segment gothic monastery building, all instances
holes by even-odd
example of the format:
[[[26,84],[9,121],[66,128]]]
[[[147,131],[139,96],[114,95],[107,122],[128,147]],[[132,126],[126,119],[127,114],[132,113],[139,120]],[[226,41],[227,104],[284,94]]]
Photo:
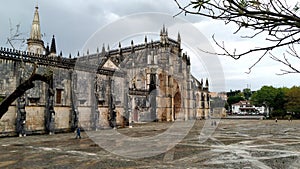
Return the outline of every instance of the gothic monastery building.
[[[209,87],[208,80],[197,80],[191,73],[191,61],[187,54],[182,52],[180,33],[176,40],[168,38],[168,31],[164,25],[160,32],[160,41],[148,41],[147,36],[142,44],[135,45],[132,40],[130,46],[122,47],[120,43],[118,49],[106,49],[103,45],[102,49],[92,54],[79,55],[75,57],[65,57],[57,53],[56,48],[55,37],[53,36],[50,47],[45,45],[41,35],[39,13],[36,6],[30,36],[27,40],[27,51],[21,51],[5,48],[0,48],[0,96],[2,100],[10,95],[16,88],[32,75],[33,70],[39,74],[51,76],[47,81],[38,80],[34,81],[34,87],[27,91],[11,104],[8,110],[0,120],[0,136],[11,135],[20,135],[39,133],[47,133],[71,131],[80,126],[86,130],[93,130],[105,128],[130,125],[135,122],[166,121],[197,119],[204,119],[208,117],[209,111]]]

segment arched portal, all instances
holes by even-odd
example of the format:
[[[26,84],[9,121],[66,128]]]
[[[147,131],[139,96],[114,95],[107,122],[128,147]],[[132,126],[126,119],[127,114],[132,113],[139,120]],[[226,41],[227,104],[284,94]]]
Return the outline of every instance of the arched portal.
[[[177,119],[180,118],[181,104],[181,94],[178,90],[174,96],[174,103],[173,107],[174,111],[172,112],[174,112],[173,117],[175,121]]]

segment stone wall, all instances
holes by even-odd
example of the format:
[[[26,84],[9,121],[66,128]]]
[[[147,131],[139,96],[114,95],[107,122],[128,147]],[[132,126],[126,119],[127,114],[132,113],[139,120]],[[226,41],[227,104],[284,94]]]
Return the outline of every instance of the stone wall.
[[[66,131],[70,130],[71,126],[70,125],[70,119],[71,121],[70,116],[71,118],[70,111],[71,111],[70,107],[54,107],[55,113],[55,130],[62,131]]]
[[[80,126],[85,129],[88,130],[90,130],[92,127],[91,121],[92,109],[91,107],[86,107],[80,106],[82,107],[78,107],[79,115],[79,126]]]
[[[197,83],[201,83],[193,79],[190,70],[190,58],[182,50],[180,46],[181,40],[176,41],[168,38],[167,34],[161,37],[161,41],[146,43],[129,47],[121,48],[107,51],[103,48],[101,53],[90,54],[76,58],[67,58],[60,56],[54,56],[38,55],[31,53],[0,48],[0,97],[5,97],[13,91],[21,80],[21,77],[29,77],[33,69],[33,63],[37,63],[38,67],[37,72],[41,74],[46,73],[53,72],[53,83],[50,91],[48,84],[39,81],[35,82],[36,87],[27,91],[25,95],[26,103],[26,131],[31,133],[38,132],[52,131],[53,123],[48,123],[54,121],[54,131],[74,129],[78,125],[87,130],[91,130],[97,128],[104,128],[109,126],[108,120],[111,112],[114,108],[117,114],[116,121],[118,125],[124,124],[124,120],[125,114],[130,112],[130,118],[136,122],[143,121],[151,121],[155,120],[162,121],[187,120],[196,117],[207,117],[209,113],[208,85],[204,90],[203,83],[195,85]],[[16,129],[16,116],[17,108],[12,105],[9,110],[0,121],[0,135],[8,132],[15,133]],[[54,105],[55,116],[50,115],[50,109]],[[21,66],[25,66],[23,71],[20,70]],[[195,93],[198,93],[196,101]]]
[[[16,130],[16,113],[17,111],[15,106],[10,106],[7,113],[1,118],[0,123],[0,136],[10,135],[14,135]]]
[[[41,133],[45,131],[45,107],[39,106],[26,106],[25,109],[27,113],[26,114],[26,121],[25,125],[26,131],[30,133],[34,133],[36,132]]]

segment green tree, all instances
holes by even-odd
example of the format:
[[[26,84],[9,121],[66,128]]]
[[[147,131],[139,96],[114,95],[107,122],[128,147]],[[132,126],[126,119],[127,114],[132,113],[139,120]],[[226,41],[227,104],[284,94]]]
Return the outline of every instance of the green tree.
[[[285,107],[286,101],[286,89],[284,88],[278,88],[277,90],[277,94],[274,100],[272,116],[280,117],[280,115],[283,119],[284,117],[285,116],[287,112]]]
[[[231,90],[230,91],[226,93],[229,98],[231,96],[242,95],[241,91],[239,90],[234,90],[236,91]]]
[[[232,96],[228,97],[227,101],[228,105],[228,108],[231,108],[231,105],[235,103],[238,103],[240,101],[245,100],[244,97],[243,97],[239,95],[234,95],[236,96]]]
[[[243,90],[243,95],[246,100],[249,100],[252,94],[252,93],[251,89],[247,88],[246,88],[244,89]]]
[[[259,90],[257,91],[252,95],[251,100],[252,104],[256,105],[257,106],[266,106],[266,107],[270,113],[271,116],[281,116],[283,117],[285,115],[286,111],[284,107],[285,103],[285,95],[284,91],[286,91],[282,88],[275,88],[272,86],[264,86]]]
[[[286,100],[287,98],[286,107],[287,111],[291,112],[292,114],[293,112],[295,117],[300,118],[300,87],[295,86],[293,87],[286,92]]]
[[[229,106],[228,102],[225,102],[224,108],[227,110],[230,110],[230,106]]]
[[[244,56],[249,56],[254,55],[258,56],[257,60],[249,67],[249,71],[267,55],[269,54],[270,58],[285,65],[287,69],[281,69],[281,74],[296,73],[300,73],[300,68],[299,64],[300,58],[298,49],[300,38],[300,19],[299,12],[300,4],[294,1],[284,0],[191,0],[189,3],[185,1],[174,0],[180,10],[176,16],[183,13],[186,14],[204,16],[216,20],[220,20],[225,22],[225,24],[232,23],[236,25],[238,29],[233,33],[235,34],[244,30],[249,30],[245,36],[241,36],[241,38],[247,38],[251,39],[259,37],[263,37],[268,42],[257,46],[253,48],[244,50],[242,49],[230,49],[223,42],[221,43],[216,40],[214,36],[211,36],[218,47],[224,51],[220,53],[216,53],[208,51],[205,52],[221,55],[229,56],[235,59],[239,59]],[[276,56],[270,52],[278,48],[282,48],[286,50],[285,54],[281,56]]]
[[[263,86],[262,88],[254,93],[251,98],[251,102],[255,105],[260,106],[265,105],[269,107],[273,107],[274,105],[274,100],[277,94],[277,89],[271,86]]]

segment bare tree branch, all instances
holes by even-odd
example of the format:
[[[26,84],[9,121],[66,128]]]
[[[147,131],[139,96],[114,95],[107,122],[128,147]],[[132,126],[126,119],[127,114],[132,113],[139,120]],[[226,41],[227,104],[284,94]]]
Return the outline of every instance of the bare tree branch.
[[[45,75],[38,74],[36,73],[37,65],[38,64],[34,64],[34,67],[31,75],[28,79],[23,82],[7,97],[0,103],[0,119],[2,118],[4,114],[8,111],[9,106],[19,97],[23,95],[26,91],[34,87],[35,86],[33,82],[39,80],[44,82],[47,83],[52,79],[52,74],[43,74]]]
[[[218,43],[213,34],[213,40],[218,47],[224,51],[223,53],[219,53],[211,52],[199,49],[200,50],[207,53],[221,55],[229,56],[235,59],[239,59],[244,56],[251,54],[252,55],[257,52],[263,52],[255,63],[249,67],[249,73],[253,67],[259,63],[266,55],[267,53],[279,48],[290,48],[290,52],[286,53],[294,57],[300,57],[295,50],[291,50],[295,45],[299,45],[300,41],[300,21],[299,12],[300,12],[298,4],[291,4],[284,0],[191,0],[187,5],[182,5],[178,0],[174,0],[180,11],[174,16],[177,16],[183,13],[186,15],[197,15],[207,17],[216,20],[221,20],[225,22],[225,24],[232,23],[236,24],[238,28],[233,34],[239,33],[242,29],[247,29],[256,32],[252,35],[241,36],[241,38],[247,38],[251,39],[256,37],[259,35],[266,36],[265,40],[269,42],[270,46],[261,46],[238,53],[235,48],[232,53],[225,47],[224,42]],[[280,59],[277,57],[271,55],[270,57],[275,61],[280,62],[286,66],[291,70],[282,70],[283,74],[294,72],[298,73],[299,69],[289,63],[287,56],[285,54],[284,59]]]

